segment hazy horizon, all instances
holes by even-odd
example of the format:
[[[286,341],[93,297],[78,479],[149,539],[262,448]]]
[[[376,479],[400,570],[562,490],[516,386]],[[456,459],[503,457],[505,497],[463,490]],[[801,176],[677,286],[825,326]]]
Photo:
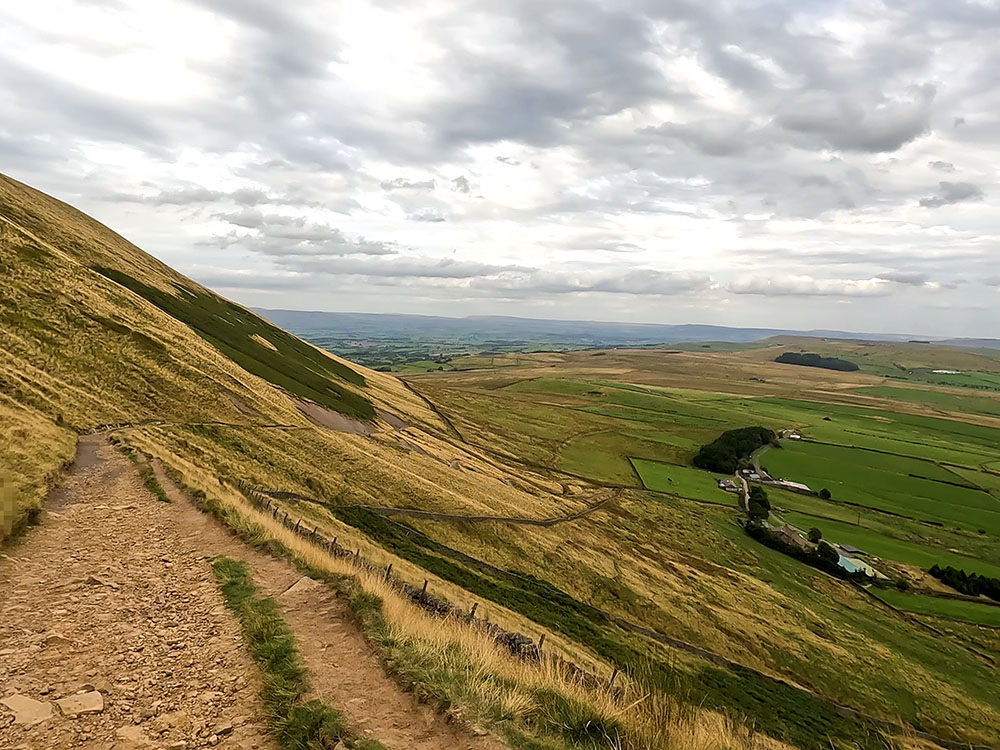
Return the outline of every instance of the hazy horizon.
[[[277,308],[252,305],[252,309],[261,312],[294,313],[325,315],[345,315],[425,317],[459,321],[472,319],[495,318],[535,322],[572,323],[592,323],[604,325],[667,327],[700,327],[723,328],[735,330],[764,330],[792,334],[809,334],[817,332],[828,332],[901,338],[906,337],[928,337],[934,340],[967,339],[997,340],[997,337],[969,337],[935,336],[918,331],[862,330],[841,329],[834,326],[804,329],[786,326],[781,327],[750,325],[741,326],[709,323],[687,320],[668,322],[641,321],[629,321],[595,318],[534,317],[530,316],[505,314],[489,314],[431,315],[416,313],[407,313],[349,310],[327,310],[283,307]]]

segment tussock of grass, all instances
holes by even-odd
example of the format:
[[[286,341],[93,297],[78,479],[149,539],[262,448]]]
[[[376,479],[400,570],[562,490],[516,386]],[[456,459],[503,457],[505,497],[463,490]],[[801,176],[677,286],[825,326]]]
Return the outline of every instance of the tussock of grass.
[[[139,466],[139,472],[145,486],[160,502],[171,503],[170,499],[159,482],[151,466],[147,463]]]
[[[136,466],[145,487],[161,502],[169,503],[172,502],[157,478],[152,466],[148,462],[148,457],[140,458],[136,451],[120,440],[112,436],[111,442],[123,456]]]
[[[213,568],[227,604],[238,616],[246,642],[263,673],[261,696],[267,708],[270,729],[284,750],[333,750],[339,741],[356,750],[385,750],[381,744],[373,740],[353,738],[347,727],[343,715],[317,699],[306,701],[301,700],[308,688],[307,676],[297,654],[294,638],[281,616],[277,603],[273,599],[260,597],[244,562],[225,557],[214,559]]]

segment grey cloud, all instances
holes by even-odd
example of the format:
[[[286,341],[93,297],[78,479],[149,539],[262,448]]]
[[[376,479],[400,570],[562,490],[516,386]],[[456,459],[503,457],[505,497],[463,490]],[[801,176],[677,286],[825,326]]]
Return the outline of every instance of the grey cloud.
[[[412,190],[433,190],[436,182],[432,179],[421,181],[414,181],[403,178],[393,178],[395,179],[382,181],[380,185],[383,189],[388,191],[405,189]]]
[[[984,193],[979,186],[966,182],[953,182],[941,181],[939,185],[939,191],[937,195],[920,199],[919,205],[926,208],[934,208],[969,201],[978,201],[984,199]]]
[[[912,271],[889,271],[879,273],[878,278],[904,285],[917,286],[923,286],[931,283],[931,279],[927,273]]]
[[[266,214],[258,210],[249,208],[233,213],[216,215],[234,226],[253,230],[250,234],[233,233],[217,239],[217,243],[224,247],[238,245],[264,255],[275,257],[295,256],[392,255],[398,253],[398,246],[391,242],[372,241],[361,237],[349,237],[339,229],[298,217],[291,217],[275,214]]]
[[[151,195],[125,193],[118,191],[110,191],[103,196],[110,200],[141,203],[157,206],[197,206],[228,201],[241,206],[250,207],[265,204],[279,204],[288,203],[289,199],[284,196],[270,196],[265,192],[256,188],[241,188],[230,192],[214,190],[198,185],[183,185],[168,189],[163,189]]]
[[[265,222],[264,216],[261,211],[247,208],[237,212],[224,214],[218,214],[217,217],[224,220],[233,225],[245,228],[260,228]]]
[[[933,169],[944,172],[952,172],[956,171],[954,164],[946,161],[939,160],[929,161],[928,165]]]
[[[412,221],[435,223],[444,222],[448,220],[438,211],[434,209],[422,209],[408,215],[407,218]]]
[[[713,156],[732,156],[745,153],[750,147],[760,142],[760,131],[753,130],[749,123],[719,118],[702,120],[688,123],[679,123],[667,122],[658,126],[645,128],[640,131],[645,134],[659,136],[679,140],[701,153]]]
[[[453,191],[460,192],[460,193],[467,194],[471,193],[471,182],[464,176],[459,176],[451,181]]]
[[[495,27],[516,31],[517,43],[526,53],[512,56],[507,49],[478,49],[470,45],[463,23],[437,25],[433,30],[441,47],[447,51],[435,73],[449,85],[446,95],[418,113],[422,121],[433,123],[437,144],[456,146],[463,144],[509,140],[538,145],[552,144],[565,137],[564,125],[584,122],[650,101],[681,95],[659,69],[653,53],[657,46],[652,21],[636,9],[588,2],[574,3],[571,11],[561,3],[542,4],[528,0],[489,5]],[[481,7],[471,9],[473,19],[485,10]],[[544,55],[531,54],[531,50],[546,50]]]
[[[4,114],[4,125],[15,131],[28,132],[51,139],[88,138],[94,141],[119,141],[133,144],[159,156],[165,155],[175,143],[174,132],[156,122],[156,111],[133,106],[130,102],[75,85],[70,78],[61,78],[27,66],[24,62],[5,54],[0,54],[0,105]]]
[[[190,266],[179,269],[197,282],[214,289],[230,289],[256,291],[294,291],[310,285],[308,276],[304,274],[283,272],[277,273],[270,271],[252,271],[215,267]]]
[[[475,289],[511,296],[555,295],[595,293],[664,296],[672,296],[705,290],[711,285],[711,279],[706,275],[687,273],[674,273],[642,268],[627,271],[607,270],[588,270],[576,272],[567,270],[552,271],[533,269],[529,271],[509,272],[486,278],[478,278],[470,285]]]
[[[168,205],[182,205],[203,204],[217,201],[225,197],[225,193],[211,190],[203,187],[196,186],[187,188],[179,188],[167,191],[162,191],[156,195],[149,198],[140,200],[159,206]]]
[[[418,256],[400,256],[386,259],[362,258],[302,258],[284,259],[281,265],[298,271],[336,275],[352,275],[382,278],[410,278],[463,280],[509,272],[524,271],[523,267],[515,265],[501,265],[451,259],[435,259]]]
[[[786,105],[776,118],[777,124],[785,130],[820,139],[831,147],[844,150],[876,153],[894,151],[930,130],[931,107],[936,91],[930,84],[916,88],[909,99],[882,99],[866,102],[847,96],[832,100],[827,94],[810,94]]]
[[[252,188],[242,188],[234,191],[228,195],[229,199],[240,205],[247,206],[255,206],[270,202],[273,202],[264,191]]]

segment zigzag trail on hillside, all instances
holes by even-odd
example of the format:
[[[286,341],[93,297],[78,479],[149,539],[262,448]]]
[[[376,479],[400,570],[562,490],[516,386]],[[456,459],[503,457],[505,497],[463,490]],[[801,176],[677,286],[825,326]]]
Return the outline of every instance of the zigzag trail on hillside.
[[[13,717],[0,708],[0,746],[17,750],[87,748],[219,747],[234,750],[276,750],[266,732],[264,707],[257,696],[261,678],[242,642],[239,625],[224,604],[207,558],[223,554],[247,562],[262,593],[277,598],[309,675],[311,694],[343,712],[356,736],[375,738],[392,750],[497,750],[502,746],[492,737],[474,735],[419,702],[387,676],[379,659],[353,621],[345,601],[325,586],[303,578],[291,565],[251,549],[226,532],[215,520],[196,510],[170,481],[162,483],[171,503],[160,503],[143,485],[134,467],[97,434],[81,439],[77,458],[64,484],[48,499],[45,523],[0,557],[0,589],[6,593],[0,607],[0,699],[19,693],[45,718],[37,723],[12,723]],[[51,703],[82,692],[101,693],[101,710],[71,718]]]
[[[383,516],[401,516],[426,520],[461,523],[484,523],[491,522],[544,527],[550,527],[580,519],[603,508],[620,497],[620,491],[611,494],[577,512],[560,516],[541,518],[510,516],[458,514],[409,508],[371,505],[350,505],[334,506],[328,502],[297,493],[247,485],[248,489],[278,500],[289,500],[306,502],[328,508],[335,507],[364,510]]]

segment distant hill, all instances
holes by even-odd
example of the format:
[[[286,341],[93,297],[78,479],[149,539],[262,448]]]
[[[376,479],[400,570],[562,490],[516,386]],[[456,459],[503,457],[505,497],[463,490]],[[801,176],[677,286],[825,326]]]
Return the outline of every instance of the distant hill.
[[[501,316],[471,316],[459,318],[398,314],[342,313],[255,308],[256,312],[279,326],[303,336],[355,337],[360,338],[399,337],[448,338],[457,341],[469,339],[501,341],[507,343],[521,341],[580,346],[613,346],[646,345],[709,341],[733,343],[751,343],[777,336],[805,336],[809,337],[904,342],[913,337],[900,334],[880,334],[827,330],[800,331],[764,328],[745,328],[695,324],[672,325],[538,319]],[[994,343],[1000,349],[1000,340]]]
[[[938,345],[961,347],[962,348],[985,349],[995,349],[1000,350],[1000,339],[978,338],[954,338],[932,342]]]

